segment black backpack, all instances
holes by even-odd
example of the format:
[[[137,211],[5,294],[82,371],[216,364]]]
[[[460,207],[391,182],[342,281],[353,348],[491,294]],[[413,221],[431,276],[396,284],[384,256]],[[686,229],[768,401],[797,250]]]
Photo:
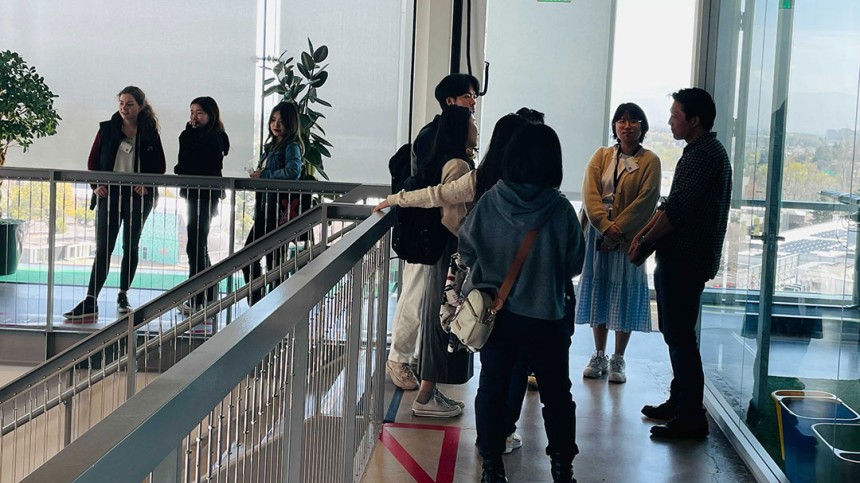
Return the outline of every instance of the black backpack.
[[[395,217],[392,235],[392,246],[396,254],[402,259],[410,263],[432,265],[439,260],[449,238],[454,236],[441,224],[441,212],[439,208],[404,208],[396,206],[391,208]],[[392,177],[392,194],[404,190],[415,190],[440,183],[440,174],[431,169],[423,170],[411,176],[411,144],[407,143],[400,147],[389,162],[389,170]]]

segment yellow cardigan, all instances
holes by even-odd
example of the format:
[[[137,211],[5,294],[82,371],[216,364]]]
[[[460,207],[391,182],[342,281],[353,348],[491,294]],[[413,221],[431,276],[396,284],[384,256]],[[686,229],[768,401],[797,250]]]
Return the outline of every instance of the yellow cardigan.
[[[620,250],[626,253],[633,238],[647,223],[654,212],[660,195],[661,175],[661,166],[659,158],[651,151],[641,147],[632,159],[638,165],[638,169],[632,172],[626,172],[621,176],[615,194],[612,211],[614,220],[609,220],[607,211],[603,208],[601,179],[606,168],[615,162],[616,146],[599,148],[594,154],[587,167],[582,188],[583,205],[590,224],[602,234],[615,223],[625,236]]]

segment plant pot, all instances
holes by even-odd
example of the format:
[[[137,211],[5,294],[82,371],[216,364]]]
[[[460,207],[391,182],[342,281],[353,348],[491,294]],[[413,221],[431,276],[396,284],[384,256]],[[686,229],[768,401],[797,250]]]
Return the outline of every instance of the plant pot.
[[[0,276],[13,274],[16,272],[21,254],[24,234],[23,226],[26,221],[15,219],[0,219]]]

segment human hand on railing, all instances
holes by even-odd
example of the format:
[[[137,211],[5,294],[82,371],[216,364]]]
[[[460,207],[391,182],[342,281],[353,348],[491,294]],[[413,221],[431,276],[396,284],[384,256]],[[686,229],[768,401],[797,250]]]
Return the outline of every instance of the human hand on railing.
[[[259,178],[260,176],[260,170],[254,170],[248,173],[251,178]]]
[[[142,186],[134,186],[133,191],[137,194],[142,196],[147,194],[149,193],[148,189]]]
[[[373,210],[373,212],[378,212],[391,206],[387,200],[382,200]]]
[[[102,198],[106,196],[108,192],[107,186],[103,185],[97,185],[93,190],[97,197]]]

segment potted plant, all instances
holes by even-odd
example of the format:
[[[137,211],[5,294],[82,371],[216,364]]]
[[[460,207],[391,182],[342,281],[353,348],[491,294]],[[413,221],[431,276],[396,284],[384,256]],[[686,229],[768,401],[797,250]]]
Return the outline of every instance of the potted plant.
[[[53,100],[57,97],[44,82],[44,78],[38,75],[34,67],[29,66],[16,52],[0,51],[0,166],[4,166],[8,149],[13,146],[19,146],[26,152],[34,139],[55,134],[60,117],[53,107]],[[15,273],[20,254],[22,233],[21,228],[22,220],[0,219],[0,275]]]
[[[325,180],[329,179],[324,170],[323,157],[331,157],[329,149],[333,145],[324,138],[325,132],[319,124],[319,119],[324,119],[325,115],[313,108],[314,104],[331,107],[330,103],[318,97],[318,89],[324,85],[328,77],[327,64],[319,66],[328,57],[328,47],[323,45],[316,49],[308,38],[309,51],[301,53],[299,62],[288,56],[286,49],[276,58],[270,57],[265,60],[275,62],[271,70],[274,76],[264,81],[265,89],[263,96],[280,95],[282,100],[295,102],[299,108],[301,122],[300,135],[304,146],[302,179],[315,179],[314,175],[317,171]]]

